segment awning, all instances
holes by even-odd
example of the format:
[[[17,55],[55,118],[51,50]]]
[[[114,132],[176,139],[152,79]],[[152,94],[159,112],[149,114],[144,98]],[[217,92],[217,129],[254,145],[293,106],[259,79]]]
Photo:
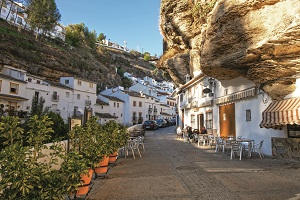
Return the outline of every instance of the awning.
[[[260,123],[260,127],[270,128],[277,129],[281,129],[283,125],[292,124],[300,124],[300,98],[293,98],[284,100],[281,101],[273,102],[263,111],[262,116],[262,122]]]

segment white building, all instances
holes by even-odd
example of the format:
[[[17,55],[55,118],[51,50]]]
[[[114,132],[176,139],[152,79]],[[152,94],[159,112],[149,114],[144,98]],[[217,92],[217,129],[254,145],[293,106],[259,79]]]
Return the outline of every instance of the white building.
[[[67,123],[68,117],[74,116],[74,111],[78,116],[82,116],[85,108],[89,109],[93,108],[96,103],[96,83],[89,81],[72,77],[61,77],[60,83],[46,80],[42,77],[29,74],[24,70],[15,68],[5,65],[2,70],[1,75],[2,87],[9,85],[9,87],[2,89],[0,93],[3,97],[2,102],[8,105],[8,110],[13,111],[22,111],[27,113],[31,111],[32,101],[33,97],[39,99],[41,96],[45,100],[44,107],[49,107],[54,112],[59,113]]]
[[[102,99],[97,99],[96,102],[94,114],[99,118],[98,122],[103,125],[104,124],[112,120],[117,121],[118,121],[118,117],[110,114],[110,104],[106,102],[101,100]]]
[[[62,103],[65,105],[63,106],[67,108],[68,112],[73,111],[78,115],[82,115],[84,113],[84,109],[87,108],[89,109],[93,107],[96,103],[97,96],[96,95],[96,83],[94,82],[78,78],[72,77],[60,77],[60,83],[64,85],[73,89],[72,93],[66,93],[66,95],[67,101]]]
[[[99,94],[97,98],[98,98],[99,104],[101,101],[101,109],[97,109],[97,115],[100,116],[100,113],[102,118],[104,117],[108,118],[110,116],[111,116],[110,118],[115,118],[114,120],[119,123],[122,124],[124,124],[124,106],[125,102],[122,100],[116,97],[112,96]],[[97,105],[96,107],[98,107]],[[104,122],[106,122],[105,120]],[[106,105],[107,104],[109,105]]]
[[[5,111],[10,112],[11,115],[18,115],[18,116],[23,118],[26,113],[27,115],[27,108],[23,106],[28,100],[26,97],[26,88],[27,82],[4,74],[0,74],[0,112],[2,115]]]
[[[27,15],[25,12],[26,8],[23,4],[12,1],[6,1],[4,0],[3,5],[1,11],[0,18],[7,20],[7,22],[16,26],[19,26],[23,28],[26,26],[27,29],[28,27],[26,24]],[[1,6],[1,2],[0,0],[0,4]]]
[[[3,5],[1,9],[0,15],[0,19],[1,18],[5,20],[12,25],[20,27],[21,29],[25,29],[30,30],[30,28],[27,22],[26,21],[28,17],[26,13],[27,7],[26,7],[21,3],[13,1],[9,1],[3,0]],[[64,26],[58,23],[57,24],[53,30],[48,33],[48,35],[52,38],[59,38],[63,41],[65,41],[65,37],[66,33],[65,28]],[[1,0],[0,1],[0,6],[1,4]]]
[[[145,85],[149,85],[156,86],[157,85],[157,81],[155,79],[148,77],[144,77],[144,83]]]
[[[300,138],[300,126],[294,124],[300,124],[300,118],[292,113],[297,113],[300,106],[299,80],[297,80],[297,89],[291,94],[285,97],[286,100],[276,102],[272,102],[271,98],[252,82],[242,77],[240,77],[230,80],[219,81],[215,79],[206,76],[201,73],[174,92],[177,94],[177,101],[179,113],[179,124],[183,127],[186,125],[191,126],[195,129],[199,129],[205,125],[209,133],[223,137],[230,136],[254,139],[256,144],[264,139],[263,148],[263,152],[268,155],[274,154],[275,146],[279,143],[284,143],[287,145],[295,144],[296,137]],[[292,149],[296,147],[294,147],[285,147]],[[294,152],[292,154],[298,154]]]
[[[143,94],[157,98],[157,91],[155,87],[150,85],[144,85],[140,83],[137,83],[135,84],[130,87],[129,88],[130,91],[134,91],[139,93],[143,95]]]

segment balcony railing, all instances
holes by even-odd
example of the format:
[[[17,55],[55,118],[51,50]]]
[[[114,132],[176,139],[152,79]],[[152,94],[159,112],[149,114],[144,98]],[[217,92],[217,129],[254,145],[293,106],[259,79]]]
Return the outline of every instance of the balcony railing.
[[[85,100],[85,105],[86,107],[90,107],[91,105],[91,100]]]

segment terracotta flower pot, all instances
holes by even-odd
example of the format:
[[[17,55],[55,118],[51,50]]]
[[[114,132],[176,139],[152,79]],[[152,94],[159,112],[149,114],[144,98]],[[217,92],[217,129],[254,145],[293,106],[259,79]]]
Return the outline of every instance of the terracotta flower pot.
[[[70,196],[79,197],[86,196],[89,192],[92,186],[92,182],[93,174],[94,170],[90,168],[88,170],[88,174],[82,174],[81,177],[81,181],[80,186],[78,186],[76,193],[77,194],[70,194],[69,198]]]
[[[93,169],[89,168],[88,170],[88,174],[82,174],[81,177],[82,185],[85,185],[90,184],[91,181],[93,176]]]
[[[90,189],[90,185],[85,185],[87,186],[79,186],[76,193],[76,197],[78,197],[83,196],[88,194]]]
[[[118,152],[115,152],[109,156],[109,163],[112,164],[116,163],[118,156]]]
[[[108,171],[109,160],[109,156],[105,156],[101,162],[100,161],[99,166],[94,169],[96,176],[105,176]]]

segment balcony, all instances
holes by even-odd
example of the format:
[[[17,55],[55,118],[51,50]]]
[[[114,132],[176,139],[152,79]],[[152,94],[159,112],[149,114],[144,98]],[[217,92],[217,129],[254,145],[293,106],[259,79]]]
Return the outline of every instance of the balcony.
[[[90,107],[91,105],[91,100],[85,100],[85,105],[86,107]]]

